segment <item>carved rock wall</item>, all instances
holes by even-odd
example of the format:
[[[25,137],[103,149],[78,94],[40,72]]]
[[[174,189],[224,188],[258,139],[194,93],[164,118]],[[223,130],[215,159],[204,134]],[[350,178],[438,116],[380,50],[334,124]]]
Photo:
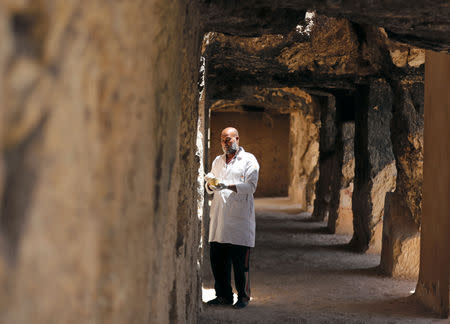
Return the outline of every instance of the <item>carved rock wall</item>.
[[[2,203],[0,213],[0,303],[2,323],[103,323],[194,322],[198,306],[195,251],[198,239],[194,205],[196,191],[187,186],[198,166],[191,148],[195,138],[198,61],[201,36],[197,26],[196,6],[184,2],[146,1],[117,2],[97,1],[1,1],[0,6],[0,35],[2,42],[0,53],[0,88],[3,108],[0,114],[0,195]],[[185,214],[176,216],[180,199]]]

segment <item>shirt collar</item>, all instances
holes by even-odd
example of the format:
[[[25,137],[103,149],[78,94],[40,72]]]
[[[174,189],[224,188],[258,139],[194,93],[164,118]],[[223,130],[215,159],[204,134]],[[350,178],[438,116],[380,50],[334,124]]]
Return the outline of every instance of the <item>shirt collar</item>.
[[[235,159],[239,159],[238,160],[242,159],[242,157],[241,153],[246,151],[244,149],[242,146],[240,146],[236,154],[230,162]],[[226,161],[226,155],[225,152],[222,156],[223,160]]]
[[[245,152],[244,148],[241,146],[240,146],[238,151],[235,156],[235,158],[240,159],[238,160],[242,159],[242,154],[240,153]]]

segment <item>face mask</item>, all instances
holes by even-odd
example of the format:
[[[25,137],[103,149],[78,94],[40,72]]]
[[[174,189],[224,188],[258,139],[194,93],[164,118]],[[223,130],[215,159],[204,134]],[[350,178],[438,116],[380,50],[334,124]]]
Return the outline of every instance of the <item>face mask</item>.
[[[239,148],[238,144],[235,142],[233,143],[232,144],[232,145],[227,148],[226,147],[222,147],[224,153],[227,154],[234,154]]]

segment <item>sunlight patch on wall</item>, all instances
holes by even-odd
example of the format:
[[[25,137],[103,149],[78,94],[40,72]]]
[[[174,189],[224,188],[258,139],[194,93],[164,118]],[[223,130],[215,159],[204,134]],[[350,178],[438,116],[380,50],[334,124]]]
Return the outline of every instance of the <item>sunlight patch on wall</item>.
[[[313,12],[308,12],[310,11],[306,12],[304,22],[305,20],[305,25],[300,24],[296,26],[296,31],[300,34],[304,35],[309,36],[311,32],[314,25],[314,21],[315,13]]]

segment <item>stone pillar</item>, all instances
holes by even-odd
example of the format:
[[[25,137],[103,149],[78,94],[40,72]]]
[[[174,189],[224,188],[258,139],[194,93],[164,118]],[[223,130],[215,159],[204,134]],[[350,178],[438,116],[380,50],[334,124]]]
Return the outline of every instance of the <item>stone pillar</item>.
[[[401,82],[393,82],[395,95],[393,115],[393,121],[391,126],[393,149],[396,160],[397,173],[396,190],[386,196],[386,202],[384,218],[381,260],[380,266],[383,272],[391,276],[417,278],[419,269],[420,243],[420,231],[422,204],[423,153],[423,81],[405,80]]]
[[[289,180],[290,178],[289,189],[289,197],[292,202],[300,204],[304,210],[311,211],[314,199],[315,187],[318,175],[318,170],[317,163],[319,156],[319,128],[318,121],[311,115],[306,115],[301,111],[295,111],[290,114],[290,133],[289,137],[290,149],[289,157],[290,163]]]
[[[386,192],[393,191],[395,184],[396,172],[390,137],[390,123],[392,115],[392,94],[390,86],[382,79],[373,80],[367,85],[360,86],[358,90],[355,118],[355,174],[353,198],[353,206],[354,234],[350,243],[357,251],[377,253],[381,252],[381,244],[382,222]]]
[[[345,234],[353,234],[353,222],[352,201],[355,159],[354,158],[354,138],[355,126],[354,122],[345,122],[340,125],[338,146],[339,154],[342,160],[341,175],[338,204],[335,212],[330,214],[328,221],[328,229],[330,233]]]
[[[443,317],[448,317],[449,307],[450,235],[450,117],[450,94],[448,90],[450,83],[450,56],[446,54],[427,51],[426,56],[425,80],[424,155],[423,204],[421,239],[420,269],[419,278],[416,290],[416,295],[423,304],[434,312]]]
[[[312,216],[313,220],[321,221],[328,220],[330,213],[333,209],[334,202],[339,199],[338,194],[340,183],[340,174],[339,159],[336,148],[337,129],[336,122],[336,110],[335,97],[330,95],[326,97],[320,97],[319,101],[320,105],[321,119],[319,155],[319,179],[316,188],[316,198],[314,202],[314,210]]]

